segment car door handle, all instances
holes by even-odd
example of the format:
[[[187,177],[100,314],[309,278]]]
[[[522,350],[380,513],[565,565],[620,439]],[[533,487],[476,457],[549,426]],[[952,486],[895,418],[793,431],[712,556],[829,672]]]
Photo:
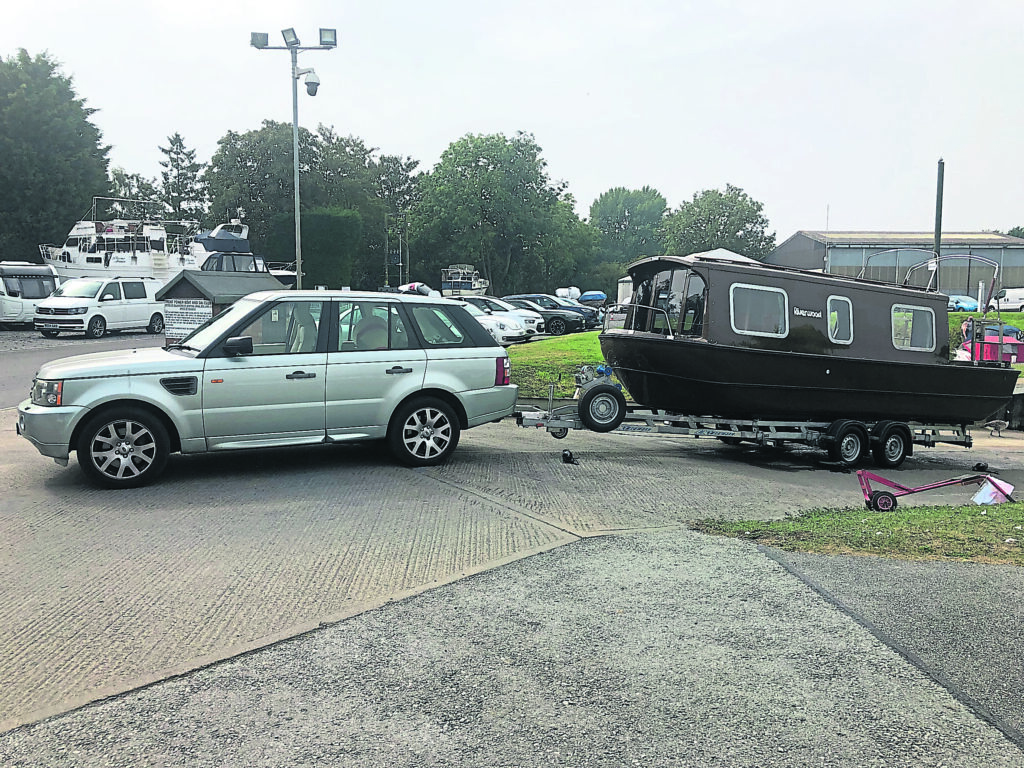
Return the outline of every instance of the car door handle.
[[[412,368],[404,368],[399,366],[395,366],[390,369],[386,371],[386,374],[403,374],[412,372]]]
[[[286,375],[286,379],[292,380],[297,379],[311,379],[316,377],[316,373],[314,372],[307,373],[302,371],[297,371]]]

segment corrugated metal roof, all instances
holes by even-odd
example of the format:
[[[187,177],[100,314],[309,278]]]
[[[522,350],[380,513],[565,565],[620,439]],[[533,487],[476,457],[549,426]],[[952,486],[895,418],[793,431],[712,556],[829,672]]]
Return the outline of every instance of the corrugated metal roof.
[[[849,245],[926,246],[934,246],[934,232],[894,232],[850,231],[812,231],[804,230],[797,233],[822,243],[838,245]],[[942,246],[1011,246],[1024,247],[1024,239],[1009,236],[991,232],[943,232],[941,238]]]

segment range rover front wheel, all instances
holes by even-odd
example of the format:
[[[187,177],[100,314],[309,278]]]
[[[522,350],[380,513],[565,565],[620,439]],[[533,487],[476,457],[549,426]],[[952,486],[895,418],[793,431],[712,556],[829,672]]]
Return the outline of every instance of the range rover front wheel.
[[[436,398],[422,397],[411,401],[397,410],[393,416],[388,431],[388,441],[391,452],[400,463],[415,467],[436,465],[444,462],[456,448],[460,435],[460,427],[457,415],[449,405]]]
[[[135,407],[114,407],[102,411],[89,419],[80,432],[77,443],[78,463],[91,482],[110,488],[124,488],[141,486],[153,481],[165,468],[170,452],[170,443],[167,431],[160,419],[146,410]]]

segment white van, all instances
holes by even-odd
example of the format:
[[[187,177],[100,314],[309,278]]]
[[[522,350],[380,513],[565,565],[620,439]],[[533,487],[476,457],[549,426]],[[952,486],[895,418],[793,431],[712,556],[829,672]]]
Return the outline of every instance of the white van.
[[[56,337],[62,332],[78,332],[92,338],[100,338],[109,330],[129,330],[144,329],[155,335],[164,331],[164,316],[163,301],[156,301],[155,294],[163,284],[154,278],[118,278],[73,278],[60,285],[50,297],[37,305],[34,316],[34,327],[46,337]]]
[[[21,261],[0,261],[0,323],[21,324],[32,324],[37,302],[51,295],[57,286],[57,272],[52,266]]]
[[[998,291],[993,299],[988,306],[988,311],[994,311],[997,307],[1002,311],[1017,311],[1024,312],[1024,288],[1008,288]]]

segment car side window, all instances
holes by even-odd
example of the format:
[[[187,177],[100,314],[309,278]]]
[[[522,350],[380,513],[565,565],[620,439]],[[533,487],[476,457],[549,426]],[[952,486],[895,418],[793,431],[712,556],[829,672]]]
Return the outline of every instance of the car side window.
[[[455,319],[451,313],[449,307],[416,305],[411,308],[413,320],[417,326],[421,335],[428,346],[455,346],[469,343],[469,338],[459,328]]]
[[[129,281],[124,283],[123,282],[124,295],[125,299],[146,299],[146,292],[144,284],[140,281]]]
[[[357,301],[357,302],[340,302],[338,318],[338,339],[339,351],[367,351],[393,349],[404,349],[413,346],[405,323],[396,305],[390,302]]]
[[[297,302],[284,302],[268,307],[234,335],[251,337],[253,341],[253,355],[300,354],[316,352],[319,332],[319,321],[323,314],[323,303],[318,301],[301,301]]]
[[[120,286],[116,283],[108,283],[103,289],[99,299],[102,300],[121,300],[121,291]]]

